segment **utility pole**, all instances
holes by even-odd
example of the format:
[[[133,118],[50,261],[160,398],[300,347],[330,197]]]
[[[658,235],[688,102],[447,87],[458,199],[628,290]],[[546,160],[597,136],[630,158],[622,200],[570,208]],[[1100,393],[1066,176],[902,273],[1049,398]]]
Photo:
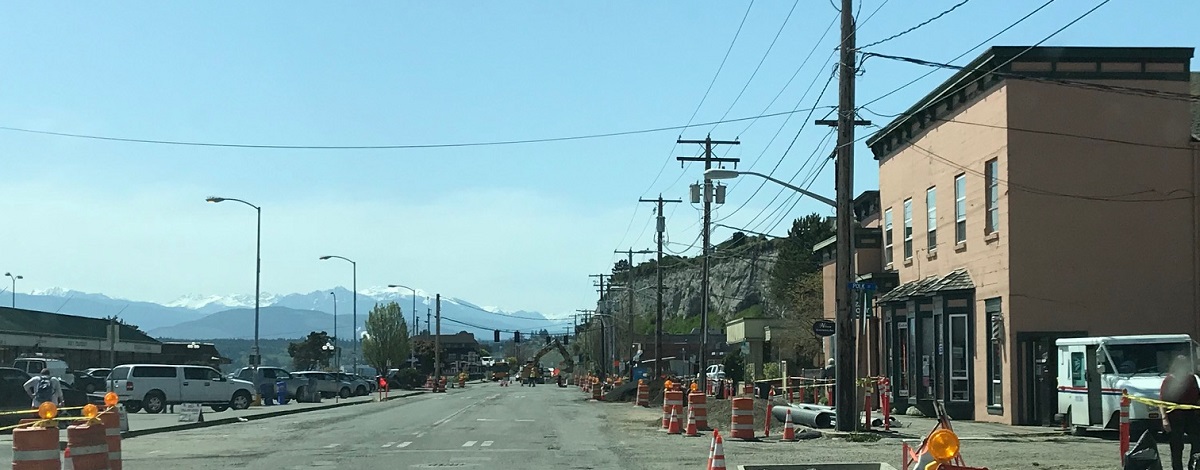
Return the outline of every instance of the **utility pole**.
[[[628,331],[629,339],[629,352],[631,361],[634,353],[633,349],[634,339],[634,324],[635,314],[634,307],[635,303],[634,294],[635,293],[633,279],[633,254],[654,254],[653,250],[641,250],[635,251],[631,248],[623,251],[615,249],[614,253],[624,253],[628,256],[627,261],[626,286],[628,301],[628,308],[627,313],[629,317],[629,327]]]
[[[703,225],[702,229],[703,249],[703,267],[701,285],[702,296],[701,309],[701,342],[699,366],[703,370],[707,365],[708,349],[707,345],[709,333],[708,328],[709,300],[710,294],[709,289],[711,206],[714,193],[711,180],[705,175],[701,197],[703,201]],[[706,170],[711,169],[713,162],[722,163],[735,163],[735,168],[740,159],[736,158],[722,158],[713,156],[713,145],[739,145],[740,141],[713,141],[709,135],[703,140],[693,140],[677,139],[678,144],[703,144],[705,151],[703,157],[676,157],[679,162],[692,161],[704,161]],[[707,374],[700,374],[700,382],[699,387],[702,391],[707,389]]]
[[[604,322],[601,316],[600,325],[601,334],[600,339],[600,359],[602,362],[600,370],[600,380],[606,379],[609,366],[609,359],[605,344]],[[600,303],[604,301],[605,287],[605,278],[611,278],[609,274],[595,274],[588,277],[599,277],[599,288],[600,300],[597,306],[597,310],[601,309]]]
[[[440,381],[441,379],[440,342],[440,314],[441,310],[440,299],[440,293],[436,295],[436,331],[434,339],[435,347],[435,381]]]
[[[588,315],[596,313],[596,310],[584,309],[577,309],[576,312],[579,312],[575,316],[576,318],[582,314],[584,318],[584,322],[588,324],[589,328],[591,325],[591,317]],[[603,331],[601,331],[600,344],[603,345]],[[605,359],[600,355],[598,361],[602,361]],[[589,359],[593,359],[593,355],[589,353]],[[578,330],[576,333],[578,339]],[[581,345],[584,343],[580,343]]]
[[[657,298],[656,304],[655,338],[654,351],[655,355],[654,372],[654,380],[661,378],[661,347],[663,330],[662,329],[664,309],[663,304],[663,283],[662,262],[665,226],[664,203],[681,203],[681,200],[663,200],[661,193],[657,199],[639,199],[639,202],[652,202],[657,204],[656,213],[656,240],[657,248],[656,269],[657,285],[656,294]]]

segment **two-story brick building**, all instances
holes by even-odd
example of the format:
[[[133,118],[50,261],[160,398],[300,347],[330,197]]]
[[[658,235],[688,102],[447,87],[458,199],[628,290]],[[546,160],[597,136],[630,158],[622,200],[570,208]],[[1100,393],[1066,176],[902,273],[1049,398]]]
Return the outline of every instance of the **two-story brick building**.
[[[865,340],[868,355],[878,355],[898,403],[928,410],[941,399],[954,418],[1022,424],[1048,423],[1055,411],[1054,339],[1073,336],[1184,333],[1200,339],[1200,203],[1200,142],[1197,109],[1188,97],[1198,74],[1190,73],[1191,48],[993,47],[950,78],[866,141],[879,165],[880,272],[895,272],[900,285],[874,298],[882,332]]]

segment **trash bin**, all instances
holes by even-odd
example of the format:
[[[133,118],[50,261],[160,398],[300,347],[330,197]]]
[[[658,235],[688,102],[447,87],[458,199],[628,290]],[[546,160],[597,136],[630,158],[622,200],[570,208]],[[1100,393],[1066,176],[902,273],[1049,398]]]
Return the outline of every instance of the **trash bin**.
[[[273,403],[273,385],[270,383],[262,383],[259,387],[259,393],[262,398],[263,406],[271,406]]]
[[[281,405],[287,404],[289,400],[288,395],[287,384],[284,380],[280,380],[275,383],[275,387],[276,399],[277,403]]]

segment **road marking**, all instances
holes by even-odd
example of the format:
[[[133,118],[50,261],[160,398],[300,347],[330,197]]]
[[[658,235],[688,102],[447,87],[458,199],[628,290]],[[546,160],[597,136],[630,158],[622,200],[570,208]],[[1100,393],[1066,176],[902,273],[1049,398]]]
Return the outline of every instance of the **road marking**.
[[[387,443],[382,445],[381,447],[383,448],[387,448],[392,446],[396,444],[396,442],[389,442]]]
[[[468,441],[461,446],[463,447],[470,447],[474,445],[478,441]]]
[[[424,436],[427,433],[423,432],[420,432],[415,434],[416,438],[420,438]]]
[[[408,446],[413,443],[410,441],[406,441],[396,445],[396,448],[404,448]]]
[[[499,421],[498,419],[482,418],[477,418],[477,421],[486,422]]]
[[[535,422],[535,420],[531,419],[517,419],[514,421],[519,422]]]
[[[438,421],[433,423],[434,428],[435,427],[445,423],[452,419],[458,415],[479,404],[479,402],[475,402],[460,409],[456,411],[450,415]]]
[[[336,444],[331,444],[324,446],[325,448],[330,449],[334,448],[339,446],[341,444],[334,443]]]
[[[481,443],[481,447],[490,447],[493,443],[495,441],[484,441]]]

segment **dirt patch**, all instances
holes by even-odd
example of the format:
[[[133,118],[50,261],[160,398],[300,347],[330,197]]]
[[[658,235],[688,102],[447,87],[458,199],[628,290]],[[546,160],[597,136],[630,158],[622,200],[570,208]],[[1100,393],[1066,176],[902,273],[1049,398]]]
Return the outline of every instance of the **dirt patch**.
[[[732,407],[731,400],[715,399],[710,397],[707,403],[708,421],[710,427],[725,431],[730,428],[732,421]],[[756,435],[762,435],[766,423],[767,413],[767,400],[757,398],[753,400],[754,406],[754,427]],[[784,422],[771,418],[771,436],[781,435],[784,426]],[[782,406],[786,404],[783,399],[775,399],[774,406]],[[795,430],[799,432],[808,428],[795,424]]]

